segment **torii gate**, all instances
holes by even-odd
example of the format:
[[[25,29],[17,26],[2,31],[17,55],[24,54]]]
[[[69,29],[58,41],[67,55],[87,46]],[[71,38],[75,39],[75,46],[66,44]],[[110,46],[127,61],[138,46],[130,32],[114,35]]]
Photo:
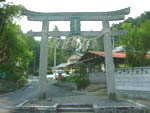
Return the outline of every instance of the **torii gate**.
[[[68,21],[72,22],[71,19],[73,18],[78,25],[79,23],[79,29],[77,28],[74,35],[79,35],[83,37],[93,37],[98,36],[100,37],[104,35],[104,48],[105,58],[106,70],[107,88],[107,92],[108,96],[110,99],[114,99],[116,98],[115,81],[115,71],[112,54],[112,47],[111,36],[125,35],[123,34],[126,34],[122,31],[112,31],[110,30],[109,21],[113,21],[122,20],[124,19],[125,15],[129,14],[130,10],[130,8],[126,8],[120,10],[108,12],[65,12],[51,13],[47,13],[35,12],[24,9],[22,9],[22,15],[26,15],[29,21],[42,21],[42,31],[40,32],[33,32],[31,31],[27,34],[34,36],[41,36],[42,38],[40,48],[40,70],[39,74],[40,78],[40,89],[41,89],[40,93],[40,97],[42,98],[46,98],[46,94],[47,82],[46,78],[47,70],[48,47],[48,37],[50,36],[54,37],[55,36],[71,36],[72,34],[72,32],[66,31],[54,32],[50,32],[49,29],[49,21]],[[103,30],[101,31],[81,31],[80,33],[80,21],[102,21],[103,26]],[[72,26],[75,27],[77,26]]]

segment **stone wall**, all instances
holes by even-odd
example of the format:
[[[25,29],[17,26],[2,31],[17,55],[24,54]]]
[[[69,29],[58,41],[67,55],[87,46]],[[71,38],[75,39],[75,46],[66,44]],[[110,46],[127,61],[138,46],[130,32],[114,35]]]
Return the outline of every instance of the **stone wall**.
[[[141,98],[149,98],[150,100],[150,67],[138,67],[134,68],[128,68],[116,69],[116,87],[118,95],[121,95],[134,98],[140,97]]]
[[[90,72],[89,75],[89,79],[91,83],[105,83],[106,81],[106,76],[104,72]]]
[[[67,82],[57,81],[57,83],[55,85],[62,87],[65,87],[73,90],[77,90],[77,86],[75,82]]]

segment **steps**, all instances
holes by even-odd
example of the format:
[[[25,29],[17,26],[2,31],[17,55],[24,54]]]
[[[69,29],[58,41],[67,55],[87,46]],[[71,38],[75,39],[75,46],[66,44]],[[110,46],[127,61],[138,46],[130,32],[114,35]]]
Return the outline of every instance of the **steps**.
[[[59,104],[57,107],[57,112],[60,113],[84,113],[82,112],[87,113],[93,113],[93,105],[91,104]]]

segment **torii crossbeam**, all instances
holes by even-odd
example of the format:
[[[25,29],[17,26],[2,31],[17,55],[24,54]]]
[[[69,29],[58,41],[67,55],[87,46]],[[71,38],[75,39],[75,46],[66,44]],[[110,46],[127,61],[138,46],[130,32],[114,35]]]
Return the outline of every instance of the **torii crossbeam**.
[[[47,82],[46,77],[47,71],[47,67],[48,47],[48,37],[51,36],[70,36],[73,34],[67,31],[61,31],[56,33],[54,32],[50,32],[49,29],[49,21],[71,21],[70,19],[73,17],[77,18],[79,22],[80,21],[102,21],[103,25],[103,27],[102,31],[80,31],[78,35],[85,37],[91,37],[100,36],[104,35],[104,50],[105,56],[106,70],[107,88],[107,92],[108,96],[110,99],[114,99],[116,98],[115,81],[115,72],[112,54],[112,47],[111,36],[125,35],[126,34],[122,31],[112,31],[110,30],[109,21],[113,21],[122,20],[124,19],[125,15],[129,14],[130,10],[130,8],[121,9],[121,10],[106,12],[65,12],[51,13],[47,13],[35,12],[24,9],[22,9],[22,15],[26,15],[28,20],[33,21],[42,21],[42,31],[40,32],[31,32],[33,31],[28,32],[29,35],[34,36],[41,36],[42,38],[40,48],[40,73],[39,71],[40,79],[40,87],[41,91],[40,92],[40,96],[41,98],[45,98],[46,96],[46,92]]]

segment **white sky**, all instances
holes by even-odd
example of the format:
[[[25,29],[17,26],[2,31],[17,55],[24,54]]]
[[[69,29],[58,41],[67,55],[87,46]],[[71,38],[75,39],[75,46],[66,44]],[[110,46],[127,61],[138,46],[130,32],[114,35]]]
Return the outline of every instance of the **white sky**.
[[[29,10],[40,12],[100,12],[113,11],[129,7],[131,8],[130,14],[126,16],[126,18],[131,17],[136,18],[134,17],[140,16],[141,13],[144,13],[144,11],[150,11],[150,0],[5,0],[8,2],[12,2],[15,4],[20,4],[22,5]],[[23,32],[26,32],[32,29],[34,31],[41,31],[41,22],[38,22],[28,21],[26,17],[24,17],[18,22],[21,26],[21,30],[22,28]],[[89,23],[82,22],[81,25],[81,30],[87,30],[85,31],[92,30],[97,30],[95,31],[101,30],[102,27],[100,22],[87,22]],[[62,31],[69,31],[70,27],[69,22],[50,22],[50,29],[49,29],[51,32],[55,25],[57,25],[59,30]],[[111,24],[113,23],[112,21]]]

